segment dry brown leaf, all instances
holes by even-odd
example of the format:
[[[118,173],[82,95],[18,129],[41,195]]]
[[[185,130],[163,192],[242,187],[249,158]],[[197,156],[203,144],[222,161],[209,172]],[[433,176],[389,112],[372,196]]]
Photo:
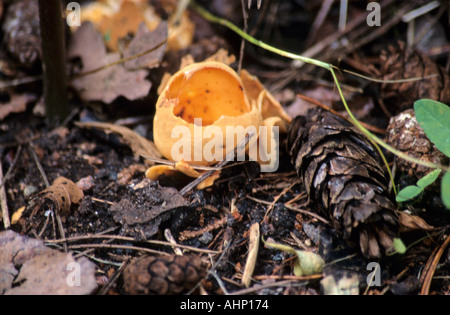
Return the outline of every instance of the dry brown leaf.
[[[142,239],[143,237],[147,239],[158,233],[160,224],[170,218],[170,210],[181,207],[186,207],[189,203],[178,192],[175,188],[167,187],[162,187],[155,183],[145,179],[141,189],[135,189],[130,187],[130,193],[133,193],[133,198],[125,197],[115,204],[111,206],[109,210],[115,221],[123,226],[121,233],[137,238]]]
[[[37,195],[43,199],[48,199],[54,202],[57,208],[62,215],[66,215],[70,213],[71,205],[80,203],[84,195],[80,188],[72,181],[66,178],[62,177],[58,177],[53,183],[53,184],[41,192]]]
[[[99,129],[107,133],[113,133],[118,134],[126,145],[132,150],[135,157],[138,158],[142,156],[146,156],[156,158],[161,158],[162,156],[158,150],[153,142],[143,137],[126,127],[112,124],[108,123],[95,122],[83,123],[80,122],[75,124],[81,128],[94,128]]]
[[[407,214],[407,213],[402,212],[398,212],[399,223],[400,227],[400,232],[406,232],[416,230],[422,230],[429,231],[435,228],[426,223],[421,217]]]
[[[35,95],[27,93],[23,93],[25,94],[12,94],[9,102],[5,103],[0,103],[0,121],[7,117],[9,115],[13,113],[20,113],[25,111],[27,107],[27,104],[33,101],[36,101],[37,97]]]
[[[137,33],[124,52],[124,58],[126,58],[137,55],[144,52],[149,51],[156,47],[165,41],[168,35],[167,24],[166,22],[162,22],[154,31],[150,32],[145,23],[141,23]],[[158,66],[164,55],[166,47],[166,42],[161,47],[137,58],[127,61],[124,65],[126,69],[131,70],[148,68],[152,68]]]
[[[250,228],[250,232],[249,249],[247,258],[242,278],[242,283],[248,288],[251,283],[251,278],[253,274],[256,264],[258,254],[260,234],[259,223],[254,223]]]
[[[83,100],[90,101],[102,101],[106,103],[110,103],[120,96],[133,100],[147,96],[152,83],[145,79],[148,74],[146,70],[128,71],[122,63],[107,67],[88,75],[84,75],[73,80],[72,85],[76,89]],[[86,22],[72,35],[68,50],[68,57],[73,58],[80,57],[82,61],[83,67],[82,72],[85,73],[95,70],[115,62],[121,59],[120,53],[107,53],[106,48],[100,33],[96,31],[92,23]]]
[[[97,288],[95,273],[96,266],[87,259],[83,257],[79,259],[75,260],[71,253],[62,253],[47,247],[41,241],[21,235],[13,231],[8,231],[0,232],[0,246],[1,250],[0,261],[0,294],[11,295],[86,295],[91,293]]]

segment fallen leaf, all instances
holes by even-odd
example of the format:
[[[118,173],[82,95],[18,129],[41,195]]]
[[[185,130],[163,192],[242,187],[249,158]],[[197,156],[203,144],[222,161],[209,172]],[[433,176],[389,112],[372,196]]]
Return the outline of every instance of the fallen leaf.
[[[17,223],[21,218],[23,213],[26,208],[27,207],[23,206],[22,207],[15,211],[12,216],[11,219],[11,224],[13,225]]]
[[[307,276],[322,273],[325,263],[323,259],[319,255],[312,252],[301,250],[296,250],[290,246],[276,243],[263,240],[264,244],[268,247],[284,251],[285,252],[298,256],[294,265],[294,274],[297,276]]]
[[[143,137],[136,133],[132,130],[126,127],[112,124],[111,123],[91,122],[85,123],[77,122],[76,125],[81,128],[92,128],[99,129],[107,133],[113,133],[118,134],[125,145],[129,146],[133,153],[136,158],[143,156],[151,157],[156,158],[161,158],[162,156],[157,148],[153,142]]]
[[[66,215],[70,213],[71,205],[80,203],[84,195],[81,189],[72,181],[63,177],[59,177],[55,179],[51,186],[40,192],[37,196],[37,198],[41,198],[41,202],[46,199],[53,201],[55,205],[62,215]]]
[[[242,283],[248,288],[251,283],[251,278],[253,274],[257,260],[259,245],[260,234],[259,223],[254,223],[250,228],[250,232],[249,249],[245,267],[242,278]]]
[[[132,199],[125,197],[117,203],[111,206],[109,210],[113,216],[113,220],[123,225],[122,233],[134,237],[141,239],[143,237],[147,239],[156,234],[159,230],[159,225],[170,217],[167,211],[177,208],[186,206],[189,204],[179,193],[176,189],[168,187],[162,187],[153,182],[145,180],[147,184],[140,189],[134,189],[130,186],[130,192],[134,195]]]
[[[398,215],[400,228],[400,232],[404,232],[416,230],[422,230],[429,231],[433,229],[434,229],[434,227],[427,224],[421,217],[407,214],[407,213],[398,211]]]
[[[86,22],[72,35],[68,50],[68,57],[73,58],[80,57],[83,65],[83,73],[99,69],[105,66],[107,67],[93,73],[78,77],[72,81],[72,85],[76,89],[83,100],[90,101],[102,101],[106,103],[110,103],[120,96],[133,100],[147,96],[152,83],[145,79],[148,74],[146,70],[128,71],[121,63],[110,66],[107,66],[121,59],[120,53],[107,53],[105,45],[100,34],[95,29],[92,23]]]
[[[136,34],[141,23],[145,23],[152,30],[157,24],[158,19],[154,14],[146,12],[152,8],[144,1],[138,2],[127,0],[122,1],[119,9],[113,15],[106,15],[98,22],[97,27],[98,29],[107,40],[106,42],[109,49],[116,52],[118,49],[120,39],[132,34]]]
[[[163,22],[151,33],[145,24],[146,23],[141,23],[137,33],[124,52],[124,58],[128,58],[153,49],[159,45],[162,46],[144,55],[125,62],[124,65],[126,69],[131,70],[147,68],[152,68],[158,66],[164,55],[166,47],[166,43],[164,43],[168,36],[167,23]]]
[[[97,287],[95,272],[96,268],[94,264],[84,257],[75,260],[71,253],[63,253],[46,247],[42,241],[30,238],[10,230],[8,231],[0,232],[0,246],[2,253],[0,256],[0,294],[9,295],[84,295],[91,294]]]
[[[26,111],[27,107],[27,103],[28,104],[33,101],[36,101],[37,97],[35,95],[27,93],[23,93],[25,94],[11,94],[9,102],[5,103],[0,103],[0,121],[7,117],[9,115],[13,113],[20,113]]]

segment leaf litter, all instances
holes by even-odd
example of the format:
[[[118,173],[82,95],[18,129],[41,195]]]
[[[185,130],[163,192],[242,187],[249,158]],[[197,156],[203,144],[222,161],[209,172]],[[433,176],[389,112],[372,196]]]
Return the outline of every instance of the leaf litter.
[[[68,53],[69,58],[80,58],[82,62],[82,73],[96,72],[76,77],[71,83],[78,92],[83,100],[88,101],[102,101],[109,104],[121,95],[129,100],[136,100],[144,97],[148,94],[152,84],[146,78],[149,72],[141,69],[147,66],[154,67],[160,60],[165,47],[165,43],[151,54],[143,56],[127,63],[126,65],[119,63],[109,66],[111,64],[119,61],[123,56],[117,52],[108,53],[101,34],[95,29],[93,24],[89,22],[85,22],[81,26],[73,35],[69,44]],[[139,39],[131,43],[124,53],[125,57],[129,57],[136,53],[143,53],[161,43],[163,43],[167,34],[167,25],[164,23],[152,33],[145,32],[145,24],[141,24],[139,35]],[[157,40],[146,41],[149,36]],[[131,68],[139,70],[128,70]],[[145,44],[138,44],[144,42],[145,40]]]

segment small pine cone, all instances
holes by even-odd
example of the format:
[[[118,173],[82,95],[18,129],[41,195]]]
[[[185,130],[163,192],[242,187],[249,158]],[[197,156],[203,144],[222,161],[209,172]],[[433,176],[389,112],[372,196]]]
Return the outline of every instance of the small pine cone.
[[[144,256],[132,262],[125,268],[123,276],[124,282],[124,289],[128,294],[137,295],[174,295],[183,293],[193,289],[198,282],[207,274],[200,258],[196,256],[187,256],[171,255],[158,257],[150,256]]]
[[[3,25],[4,39],[4,44],[9,53],[24,66],[28,67],[32,67],[40,60],[41,52],[41,43],[38,0],[17,0],[10,4],[6,12]]]
[[[393,202],[387,188],[387,180],[379,161],[378,154],[366,137],[359,132],[355,127],[346,121],[328,112],[311,110],[307,117],[299,116],[295,118],[290,127],[288,138],[288,149],[294,166],[298,174],[302,178],[312,206],[324,214],[349,243],[358,244],[364,256],[369,257],[379,257],[383,247],[385,252],[393,248],[393,240],[398,231],[398,221]]]
[[[381,55],[381,59],[384,64],[381,70],[383,76],[383,80],[395,80],[411,78],[418,78],[436,75],[435,77],[407,82],[399,83],[382,83],[382,97],[387,107],[394,115],[411,108],[413,103],[417,100],[424,98],[433,99],[445,103],[450,103],[450,76],[445,70],[424,54],[404,47],[404,44],[400,44],[397,48],[391,47]]]
[[[387,130],[388,133],[386,142],[395,148],[410,156],[422,161],[431,162],[437,164],[447,164],[447,157],[437,149],[434,144],[430,141],[417,121],[415,117],[415,113],[413,109],[409,109],[391,118]],[[409,162],[398,157],[397,162],[398,171],[405,173],[409,176],[414,176],[420,178],[432,171],[430,168],[424,166]]]

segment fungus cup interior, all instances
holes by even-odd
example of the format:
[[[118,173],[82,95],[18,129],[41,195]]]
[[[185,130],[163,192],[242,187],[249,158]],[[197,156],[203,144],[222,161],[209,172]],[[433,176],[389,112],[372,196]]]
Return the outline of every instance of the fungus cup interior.
[[[202,126],[211,125],[223,116],[232,117],[238,117],[245,113],[250,112],[250,108],[245,99],[244,90],[242,84],[233,75],[221,68],[207,67],[188,71],[174,79],[166,96],[169,99],[178,99],[178,103],[173,109],[174,115],[181,118],[187,122],[193,124],[195,118],[202,118]]]

